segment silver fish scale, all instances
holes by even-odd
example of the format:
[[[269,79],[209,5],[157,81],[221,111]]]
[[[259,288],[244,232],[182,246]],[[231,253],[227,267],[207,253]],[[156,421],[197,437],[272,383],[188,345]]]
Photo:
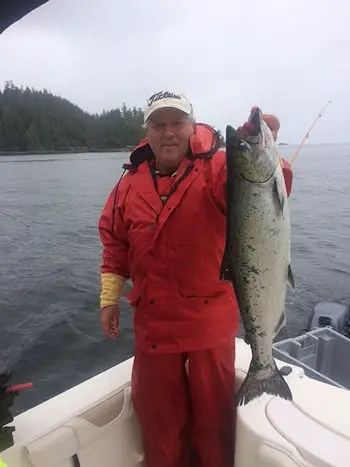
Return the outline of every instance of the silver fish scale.
[[[274,175],[266,183],[252,183],[236,178],[233,184],[233,198],[231,214],[234,220],[233,225],[231,245],[232,251],[231,255],[235,289],[247,336],[252,348],[253,360],[257,365],[262,366],[272,362],[272,341],[275,329],[284,311],[284,306],[290,255],[290,234],[288,204],[286,202],[282,213],[280,201],[277,195],[275,186],[276,182],[280,192],[281,199],[286,198],[286,194],[282,171],[278,164]]]

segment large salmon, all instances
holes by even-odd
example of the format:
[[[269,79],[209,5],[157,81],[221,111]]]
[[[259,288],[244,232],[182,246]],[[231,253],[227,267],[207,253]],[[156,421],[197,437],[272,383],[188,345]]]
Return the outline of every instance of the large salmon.
[[[221,278],[231,281],[236,295],[246,334],[246,341],[251,345],[252,357],[248,373],[237,395],[237,405],[245,404],[265,393],[276,395],[288,400],[292,400],[292,394],[286,382],[277,367],[272,354],[272,343],[275,336],[285,324],[285,314],[284,309],[287,281],[294,287],[294,281],[290,266],[290,222],[287,195],[278,153],[272,133],[262,118],[261,111],[257,108],[252,110],[249,121],[254,127],[256,136],[242,137],[229,125],[226,129],[227,195],[226,234],[226,246],[221,271]]]

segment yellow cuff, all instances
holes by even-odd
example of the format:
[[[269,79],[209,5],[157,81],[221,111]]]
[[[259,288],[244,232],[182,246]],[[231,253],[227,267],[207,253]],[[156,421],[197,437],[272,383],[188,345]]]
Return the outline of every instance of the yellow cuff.
[[[126,279],[119,275],[111,273],[101,273],[101,284],[102,288],[100,298],[100,307],[103,308],[107,306],[119,304],[123,289]]]

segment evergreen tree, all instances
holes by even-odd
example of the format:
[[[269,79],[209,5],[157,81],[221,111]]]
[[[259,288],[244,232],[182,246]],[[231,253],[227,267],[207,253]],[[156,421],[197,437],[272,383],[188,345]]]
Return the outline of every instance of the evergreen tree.
[[[128,108],[124,102],[122,109],[116,109],[97,115],[91,115],[65,99],[55,96],[45,89],[41,91],[15,86],[12,81],[7,81],[2,92],[0,90],[0,151],[35,151],[56,150],[62,151],[75,149],[80,150],[118,149],[135,146],[144,135],[142,127],[143,113],[141,109]]]

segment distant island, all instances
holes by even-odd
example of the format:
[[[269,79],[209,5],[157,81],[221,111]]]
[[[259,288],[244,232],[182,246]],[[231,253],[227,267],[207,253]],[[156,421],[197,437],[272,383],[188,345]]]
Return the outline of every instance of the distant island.
[[[142,127],[143,119],[143,111],[138,108],[128,108],[125,104],[120,108],[98,114],[90,114],[72,103],[66,99],[54,95],[46,90],[40,91],[16,86],[9,80],[0,94],[0,155],[24,153],[32,154],[63,153],[94,151],[112,151],[131,150],[145,134]]]

